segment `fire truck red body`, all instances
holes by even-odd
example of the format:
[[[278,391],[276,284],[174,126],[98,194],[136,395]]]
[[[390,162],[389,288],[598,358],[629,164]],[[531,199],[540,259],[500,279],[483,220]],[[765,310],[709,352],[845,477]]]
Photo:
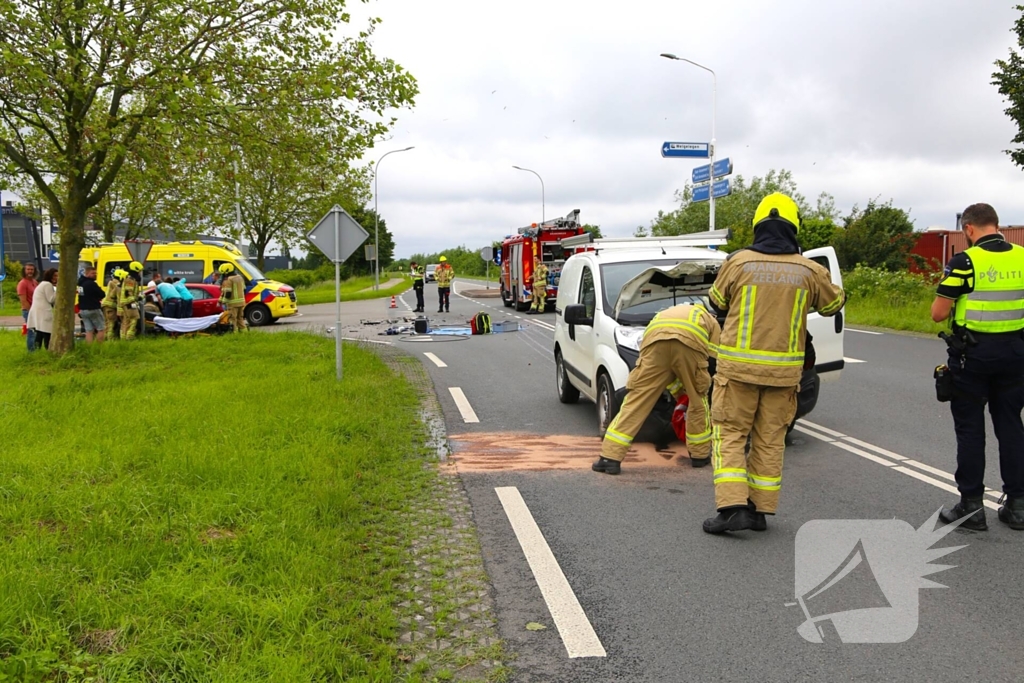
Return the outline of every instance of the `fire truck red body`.
[[[579,221],[579,209],[573,211],[564,218],[550,220],[541,225],[533,224],[528,227],[518,229],[517,234],[507,236],[500,247],[501,285],[501,295],[505,307],[515,306],[520,312],[529,309],[532,300],[534,257],[539,258],[548,269],[547,300],[549,304],[555,300],[562,266],[569,254],[559,245],[562,239],[585,233]]]

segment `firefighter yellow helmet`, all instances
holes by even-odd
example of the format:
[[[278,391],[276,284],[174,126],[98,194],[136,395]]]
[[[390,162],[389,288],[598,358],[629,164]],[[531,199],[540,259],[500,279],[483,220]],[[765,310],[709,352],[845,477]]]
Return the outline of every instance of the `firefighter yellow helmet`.
[[[223,275],[227,275],[233,272],[235,268],[233,264],[229,263],[225,263],[220,266],[218,270]]]
[[[763,221],[771,219],[779,219],[789,223],[799,232],[801,221],[798,205],[789,196],[776,192],[765,197],[758,206],[752,222],[755,228]]]
[[[446,262],[447,260],[446,256],[442,255],[439,259],[440,262]]]
[[[116,268],[113,273],[113,277],[118,280],[124,280],[128,276],[128,272],[120,268]]]
[[[137,261],[132,261],[129,265],[129,271],[141,273],[143,270],[143,264]]]

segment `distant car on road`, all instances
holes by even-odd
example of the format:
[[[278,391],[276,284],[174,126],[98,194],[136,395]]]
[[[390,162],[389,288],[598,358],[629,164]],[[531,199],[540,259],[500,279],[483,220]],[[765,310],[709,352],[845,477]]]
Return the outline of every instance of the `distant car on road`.
[[[425,273],[425,282],[432,282],[436,281],[435,272],[439,264],[431,264],[426,266]]]
[[[695,236],[689,246],[683,238],[612,240],[605,247],[595,240],[590,249],[571,256],[563,267],[556,305],[554,352],[557,394],[562,403],[575,403],[581,395],[596,403],[600,434],[604,433],[617,409],[616,391],[623,388],[639,356],[639,347],[646,327],[656,313],[677,303],[703,302],[727,254],[702,246]],[[843,314],[827,319],[812,311],[806,320],[816,353],[816,366],[805,370],[798,398],[797,419],[809,413],[816,403],[820,381],[837,379],[844,366],[843,345]],[[829,269],[833,282],[841,286],[842,279],[833,247],[805,251],[803,255]],[[666,392],[663,399],[671,402],[671,396]]]

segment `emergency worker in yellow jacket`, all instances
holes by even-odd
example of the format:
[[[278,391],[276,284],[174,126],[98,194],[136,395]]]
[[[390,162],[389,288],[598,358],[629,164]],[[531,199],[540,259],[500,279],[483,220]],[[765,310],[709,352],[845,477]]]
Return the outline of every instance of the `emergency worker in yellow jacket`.
[[[244,280],[231,263],[225,263],[220,266],[219,271],[222,275],[220,303],[229,314],[228,318],[236,334],[246,329],[244,310],[245,303]]]
[[[142,262],[132,261],[129,265],[128,272],[120,271],[123,275],[117,301],[117,309],[121,322],[120,339],[125,340],[133,340],[137,333],[138,322],[141,316],[142,304],[141,278],[143,270]]]
[[[437,288],[439,300],[439,312],[450,312],[450,294],[452,282],[454,278],[454,270],[448,262],[446,256],[442,255],[439,259],[439,263],[435,271],[435,279],[437,283]]]
[[[534,261],[532,281],[532,299],[530,312],[544,313],[546,308],[547,300],[547,290],[549,270],[540,260],[535,258]]]
[[[594,471],[610,474],[620,474],[621,465],[635,437],[666,388],[676,397],[686,392],[689,402],[686,424],[686,440],[693,467],[708,465],[710,454],[711,429],[708,421],[709,357],[713,357],[719,343],[720,329],[717,321],[703,306],[683,304],[661,311],[647,326],[640,347],[639,358],[627,381],[627,392],[622,407],[605,432],[600,458],[591,466]]]
[[[733,253],[724,263],[710,291],[710,304],[725,317],[711,399],[713,432],[712,449],[717,516],[706,520],[702,528],[709,533],[766,528],[765,514],[775,514],[781,486],[785,436],[796,412],[798,391],[804,364],[807,314],[814,309],[824,316],[837,315],[846,300],[842,289],[832,283],[827,269],[801,255],[797,238],[800,222],[798,207],[790,197],[775,192],[760,202],[753,219],[754,235],[753,246]],[[749,456],[744,455],[748,435],[751,441]]]
[[[105,296],[101,302],[101,308],[104,314],[106,329],[109,330],[110,338],[115,339],[114,334],[118,320],[118,301],[121,282],[127,274],[123,269],[118,268],[112,274],[111,280],[107,283]]]
[[[957,464],[955,477],[961,501],[940,511],[939,519],[947,525],[961,519],[962,528],[980,531],[988,528],[984,506],[986,458],[985,403],[989,410],[997,438],[1005,504],[998,509],[998,519],[1013,530],[1024,530],[1024,427],[1021,416],[1024,405],[1024,248],[1008,243],[998,231],[998,217],[994,208],[987,204],[974,204],[965,209],[960,220],[971,247],[951,257],[931,309],[933,321],[942,322],[951,317],[952,336],[947,363],[953,382],[950,404],[957,442]]]

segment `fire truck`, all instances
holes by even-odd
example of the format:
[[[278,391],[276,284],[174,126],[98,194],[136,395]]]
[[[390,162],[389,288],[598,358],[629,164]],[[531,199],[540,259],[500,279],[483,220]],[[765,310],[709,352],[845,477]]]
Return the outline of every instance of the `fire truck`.
[[[539,225],[535,223],[517,230],[517,234],[507,236],[500,246],[501,288],[502,301],[507,308],[515,306],[518,311],[525,311],[530,307],[532,298],[534,258],[539,258],[548,269],[547,301],[552,304],[555,300],[562,266],[570,253],[559,244],[562,239],[585,233],[579,221],[580,209],[575,209],[565,217],[547,221]]]

